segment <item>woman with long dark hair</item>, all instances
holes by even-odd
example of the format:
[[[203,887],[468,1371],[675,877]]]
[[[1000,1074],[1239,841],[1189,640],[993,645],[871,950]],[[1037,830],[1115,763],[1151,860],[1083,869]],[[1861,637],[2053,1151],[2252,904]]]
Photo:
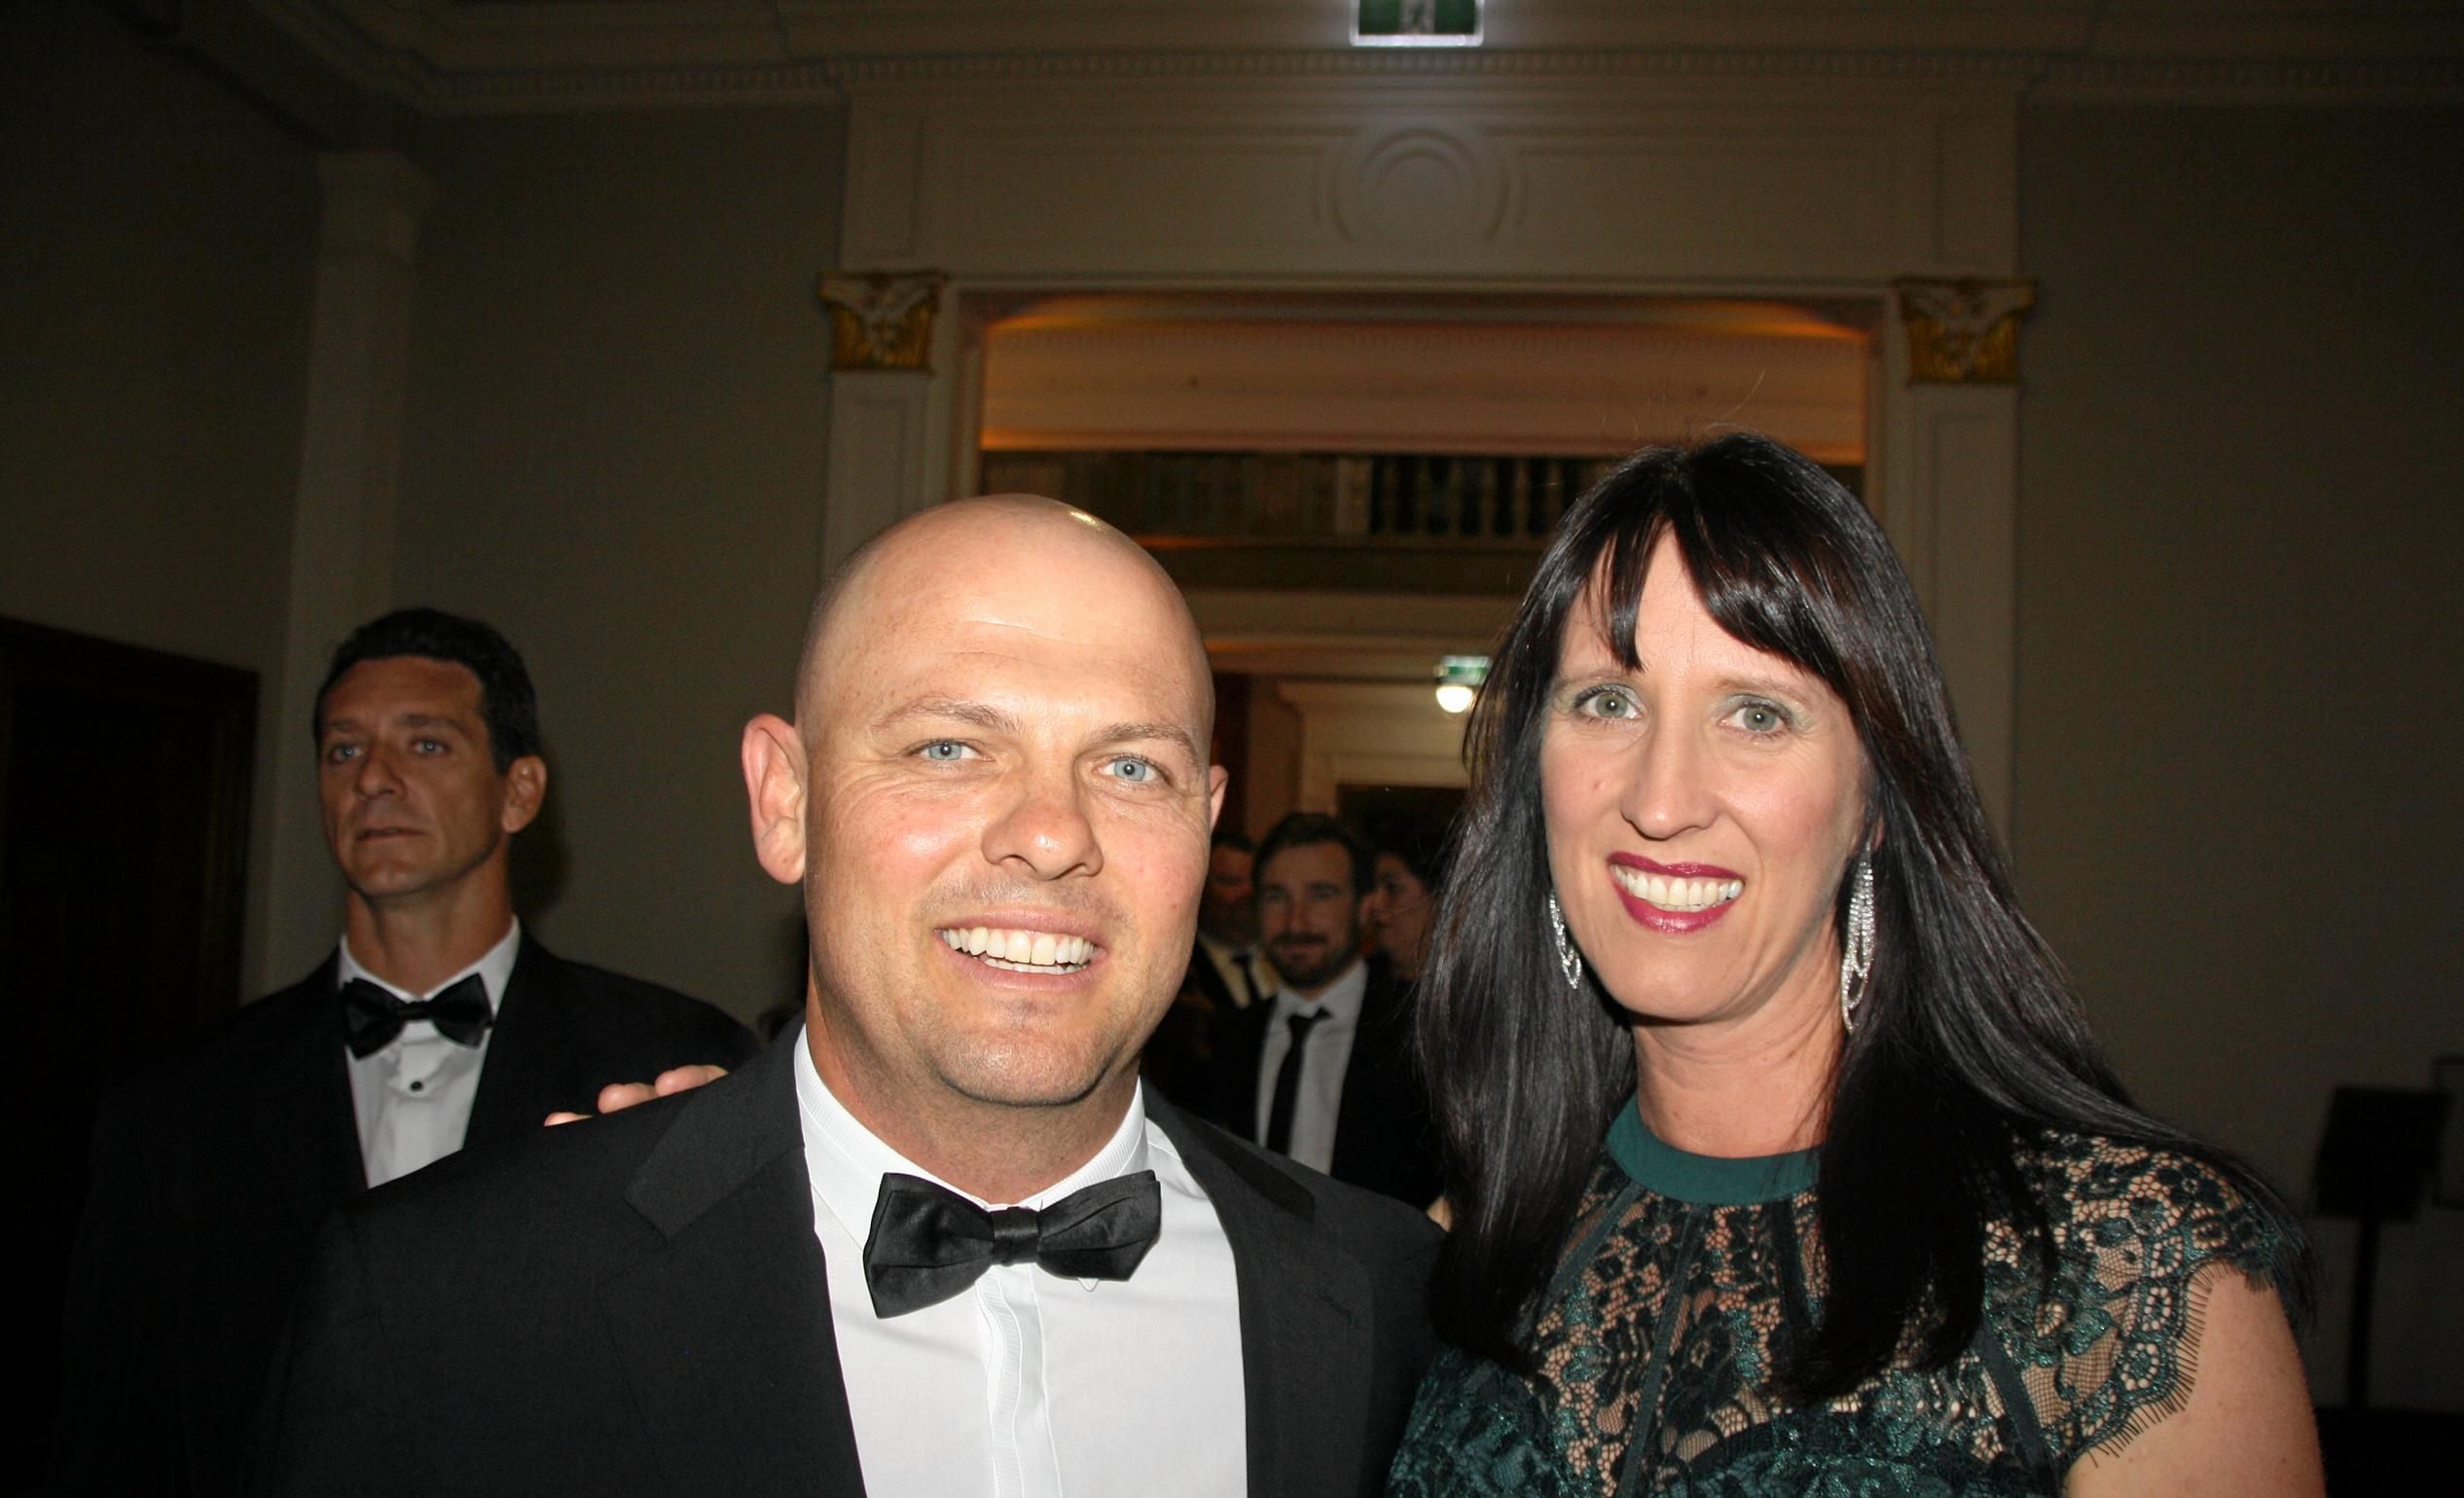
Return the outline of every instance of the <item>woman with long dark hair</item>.
[[[2023,917],[1979,806],[1924,623],[1886,539],[1860,502],[1810,461],[1758,436],[1638,454],[1570,513],[1498,650],[1469,732],[1472,787],[1421,993],[1421,1039],[1444,1139],[1453,1224],[1434,1301],[1451,1347],[1427,1380],[1391,1481],[1393,1494],[2317,1493],[2317,1448],[2285,1308],[2303,1304],[2307,1274],[2294,1221],[2270,1188],[2235,1160],[2138,1112],[2099,1050],[2054,959]]]

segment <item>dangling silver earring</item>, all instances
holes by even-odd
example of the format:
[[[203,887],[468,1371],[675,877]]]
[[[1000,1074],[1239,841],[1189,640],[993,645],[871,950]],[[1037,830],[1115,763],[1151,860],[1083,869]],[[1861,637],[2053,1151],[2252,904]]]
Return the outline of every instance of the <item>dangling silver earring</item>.
[[[1552,890],[1547,898],[1547,909],[1552,930],[1557,959],[1571,990],[1580,992],[1584,966],[1581,957],[1571,942],[1559,903]]]
[[[1852,1034],[1857,1025],[1857,1012],[1865,1001],[1875,950],[1875,925],[1872,864],[1869,853],[1859,857],[1842,947],[1839,980],[1839,1005],[1844,1028]]]

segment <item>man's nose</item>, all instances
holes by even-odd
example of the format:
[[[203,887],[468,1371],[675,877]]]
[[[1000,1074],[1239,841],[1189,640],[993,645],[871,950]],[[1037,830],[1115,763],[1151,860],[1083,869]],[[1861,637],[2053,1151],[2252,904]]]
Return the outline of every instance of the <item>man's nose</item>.
[[[983,852],[989,862],[1017,866],[1039,879],[1055,879],[1073,874],[1093,875],[1103,868],[1103,855],[1097,834],[1080,801],[1081,792],[1072,774],[1066,773],[1023,774],[1013,786],[1010,803],[987,825]]]
[[[357,762],[353,783],[353,790],[364,799],[396,793],[400,790],[400,782],[392,754],[380,746],[370,746]]]

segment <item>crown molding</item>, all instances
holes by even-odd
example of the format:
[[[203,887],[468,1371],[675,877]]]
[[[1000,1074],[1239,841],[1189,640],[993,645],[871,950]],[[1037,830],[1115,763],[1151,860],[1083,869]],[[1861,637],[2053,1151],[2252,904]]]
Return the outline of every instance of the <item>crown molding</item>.
[[[1174,79],[1568,80],[1613,78],[1824,80],[1992,88],[2050,98],[2215,102],[2464,102],[2464,8],[2434,0],[2192,0],[2116,1],[2098,7],[2062,0],[1988,0],[1948,9],[1939,0],[1854,0],[1827,5],[1714,0],[1684,6],[1576,0],[1543,16],[1504,12],[1492,18],[1488,47],[1425,51],[1348,48],[1323,3],[1272,0],[1232,8],[1193,8],[1178,0],[1050,0],[1031,8],[996,0],[247,0],[355,85],[429,113],[455,115],[640,107],[835,102],[851,89],[945,82]]]

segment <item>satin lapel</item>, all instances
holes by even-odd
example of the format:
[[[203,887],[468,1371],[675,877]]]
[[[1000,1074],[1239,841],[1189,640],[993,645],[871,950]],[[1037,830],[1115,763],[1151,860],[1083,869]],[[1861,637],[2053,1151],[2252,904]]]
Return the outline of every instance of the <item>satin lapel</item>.
[[[464,1141],[465,1148],[520,1136],[537,1128],[567,1089],[559,1086],[568,1062],[556,1041],[579,1021],[564,966],[525,932],[491,1028]]]
[[[1353,1495],[1361,1492],[1375,1331],[1372,1290],[1363,1267],[1315,1227],[1315,1200],[1308,1190],[1193,1125],[1168,1104],[1149,1097],[1150,1114],[1173,1139],[1214,1205],[1234,1253],[1240,1312],[1250,1498],[1285,1498],[1300,1494]]]
[[[814,1224],[790,1070],[800,1029],[731,1077],[697,1093],[633,1180],[627,1198],[662,1235],[662,1248],[601,1287],[599,1298],[670,1489],[752,1498],[766,1494],[860,1495],[864,1489],[831,1323],[826,1277]]]
[[[286,1017],[287,1037],[269,1058],[267,1077],[250,1078],[240,1094],[248,1099],[255,1144],[250,1152],[272,1195],[293,1202],[306,1224],[305,1243],[329,1209],[367,1188],[345,1054],[335,962],[331,957],[303,983],[258,1002],[295,1011]]]

